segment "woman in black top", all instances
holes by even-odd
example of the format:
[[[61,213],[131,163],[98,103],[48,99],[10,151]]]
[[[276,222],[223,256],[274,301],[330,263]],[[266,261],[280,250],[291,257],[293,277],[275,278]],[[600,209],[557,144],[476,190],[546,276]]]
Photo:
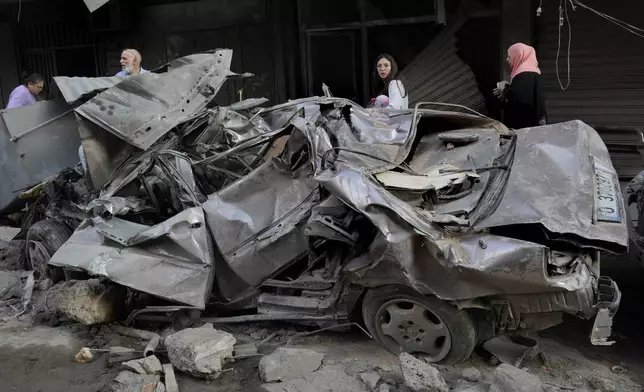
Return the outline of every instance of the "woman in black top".
[[[547,119],[541,72],[539,68],[535,50],[530,46],[521,43],[517,43],[509,47],[507,61],[512,70],[511,75],[511,82],[500,82],[493,93],[501,100],[504,111],[504,124],[510,128],[517,129],[545,125]]]

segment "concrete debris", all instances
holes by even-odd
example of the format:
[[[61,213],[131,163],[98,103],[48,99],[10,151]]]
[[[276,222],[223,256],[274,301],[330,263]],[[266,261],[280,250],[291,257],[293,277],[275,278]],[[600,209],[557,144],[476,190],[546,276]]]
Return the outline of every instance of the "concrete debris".
[[[293,379],[285,382],[268,384],[264,384],[261,389],[265,392],[300,392],[304,391],[309,392],[369,392],[365,385],[358,379],[346,373],[343,367],[339,365],[334,365],[323,367],[317,371],[300,378]]]
[[[467,382],[465,383],[461,383],[455,386],[452,391],[455,392],[488,392],[491,385],[487,384],[479,383],[473,383]]]
[[[594,390],[598,392],[616,392],[617,388],[616,384],[611,380],[609,379],[597,376],[592,376],[587,380],[590,387]]]
[[[12,227],[6,226],[0,226],[0,241],[6,242],[11,241],[20,233],[21,229],[21,228]]]
[[[24,268],[25,264],[25,248],[26,242],[22,240],[4,241],[0,240],[0,270],[16,271]]]
[[[69,281],[64,284],[56,295],[55,306],[58,312],[68,318],[86,325],[92,325],[112,322],[121,318],[127,292],[124,287],[115,285],[101,283],[98,279],[80,281]]]
[[[23,287],[20,275],[14,272],[0,271],[0,301],[4,301],[13,298],[21,298],[23,293]]]
[[[493,382],[489,392],[542,392],[542,383],[538,377],[508,364],[502,364],[498,366],[493,374]]]
[[[179,390],[174,371],[172,364],[164,364],[163,366],[164,380],[165,384],[166,392],[179,392]]]
[[[259,369],[260,377],[264,382],[285,381],[305,376],[317,370],[321,366],[324,355],[309,350],[286,348],[278,348],[275,352],[262,358],[259,364]]]
[[[144,375],[135,373],[128,371],[124,371],[119,374],[107,388],[101,392],[165,392],[165,387],[160,379],[160,375]]]
[[[399,358],[406,385],[410,387],[415,392],[448,392],[449,388],[437,369],[427,363],[417,359],[408,353],[401,353]]]
[[[175,333],[165,338],[164,343],[168,353],[168,357],[176,369],[193,375],[193,376],[211,379],[217,378],[221,373],[223,364],[223,360],[232,356],[236,340],[232,334],[214,329],[208,328],[189,328]]]
[[[158,375],[163,372],[162,365],[158,358],[153,355],[141,359],[133,360],[126,362],[122,364],[125,368],[139,374]]]
[[[381,378],[377,373],[371,372],[364,372],[366,373],[361,373],[360,376],[361,380],[371,389],[375,389],[377,386]]]
[[[384,383],[380,385],[379,392],[391,392],[391,386],[385,383]]]
[[[478,382],[480,381],[482,377],[481,373],[478,369],[471,367],[463,370],[462,375],[463,379],[467,381],[474,382]]]
[[[92,361],[94,357],[92,352],[91,351],[88,347],[83,347],[75,356],[74,358],[75,362],[80,364],[85,363]]]

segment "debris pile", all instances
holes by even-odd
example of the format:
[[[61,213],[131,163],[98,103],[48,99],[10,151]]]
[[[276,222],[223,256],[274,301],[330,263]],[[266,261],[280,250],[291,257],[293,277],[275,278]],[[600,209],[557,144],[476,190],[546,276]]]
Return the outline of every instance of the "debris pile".
[[[211,379],[215,379],[219,377],[223,369],[224,360],[233,356],[234,347],[236,340],[234,336],[229,333],[214,329],[211,325],[207,324],[200,328],[189,328],[175,333],[169,336],[164,339],[164,344],[167,350],[169,358],[175,368],[184,372],[191,374],[196,377]]]
[[[279,348],[273,353],[262,358],[259,364],[259,371],[261,379],[266,382],[282,381],[286,381],[304,376],[315,371],[321,366],[324,355],[309,350],[286,348]]]
[[[52,299],[55,304],[55,309],[62,315],[67,318],[85,325],[91,325],[107,323],[122,319],[123,315],[123,306],[127,295],[127,291],[124,287],[107,283],[102,283],[97,279],[92,279],[81,281],[68,281],[62,284]]]

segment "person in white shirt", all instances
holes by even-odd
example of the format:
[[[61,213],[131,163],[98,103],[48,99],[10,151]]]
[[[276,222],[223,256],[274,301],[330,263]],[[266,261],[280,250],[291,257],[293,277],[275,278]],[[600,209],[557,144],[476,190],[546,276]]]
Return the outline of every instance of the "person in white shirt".
[[[408,109],[408,95],[403,84],[398,75],[398,68],[397,64],[391,55],[385,53],[379,55],[375,63],[372,87],[372,92],[375,97],[372,101],[376,107],[385,107],[391,109]]]

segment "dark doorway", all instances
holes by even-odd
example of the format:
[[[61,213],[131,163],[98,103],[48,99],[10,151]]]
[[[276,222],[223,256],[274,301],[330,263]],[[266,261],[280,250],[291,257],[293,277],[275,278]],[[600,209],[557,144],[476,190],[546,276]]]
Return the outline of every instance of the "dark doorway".
[[[316,95],[322,95],[322,83],[327,84],[334,96],[346,98],[356,101],[360,99],[360,89],[358,84],[360,72],[357,56],[356,35],[354,31],[341,31],[337,32],[319,32],[307,34],[309,53],[308,63],[309,80],[309,91]]]

